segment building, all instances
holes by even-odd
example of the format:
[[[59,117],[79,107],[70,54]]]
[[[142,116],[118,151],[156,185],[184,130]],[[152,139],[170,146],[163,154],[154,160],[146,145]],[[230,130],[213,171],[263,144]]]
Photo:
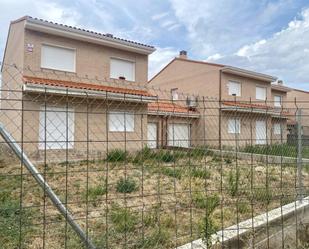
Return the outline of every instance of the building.
[[[191,137],[191,143],[197,145],[206,140],[208,144],[215,146],[221,145],[226,146],[239,146],[285,142],[287,135],[286,120],[287,122],[287,113],[283,105],[286,99],[288,89],[285,87],[271,84],[277,80],[275,77],[226,65],[205,62],[188,59],[186,51],[181,51],[179,57],[175,58],[170,62],[157,74],[149,81],[149,85],[158,87],[171,92],[170,98],[174,101],[184,102],[179,96],[183,92],[197,97],[192,101],[196,104],[196,110],[200,112],[200,117],[194,129],[201,139]],[[188,103],[192,103],[191,99]]]
[[[103,34],[25,16],[10,23],[2,68],[1,115],[1,121],[17,141],[21,143],[25,151],[31,156],[41,160],[55,156],[60,160],[73,158],[84,158],[84,155],[102,156],[109,149],[119,148],[129,150],[142,148],[143,144],[142,138],[147,138],[147,121],[148,103],[155,101],[157,97],[144,89],[148,79],[148,55],[155,51],[155,47],[115,37],[111,34]]]

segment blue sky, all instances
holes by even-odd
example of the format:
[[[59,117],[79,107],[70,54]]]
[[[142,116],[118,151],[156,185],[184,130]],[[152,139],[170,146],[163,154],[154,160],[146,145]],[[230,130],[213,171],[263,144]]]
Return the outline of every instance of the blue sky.
[[[99,0],[54,1],[42,0],[38,1],[20,0],[0,0],[1,13],[0,18],[0,53],[2,58],[9,21],[24,15],[28,15],[62,23],[113,34],[122,37],[142,42],[156,46],[157,50],[150,58],[150,75],[152,76],[174,57],[177,56],[179,50],[187,50],[190,58],[194,59],[212,61],[241,67],[277,76],[290,86],[309,90],[309,0],[190,0],[168,0],[164,1],[146,0]]]

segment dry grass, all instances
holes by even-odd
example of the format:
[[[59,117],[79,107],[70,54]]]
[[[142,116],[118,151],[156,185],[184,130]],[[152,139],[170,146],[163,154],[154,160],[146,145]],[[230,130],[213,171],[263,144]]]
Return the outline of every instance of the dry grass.
[[[220,202],[211,215],[216,229],[221,229],[258,214],[265,212],[295,199],[295,186],[296,172],[295,165],[268,165],[242,160],[222,160],[208,156],[191,157],[181,156],[177,160],[165,163],[151,158],[138,163],[101,161],[95,162],[82,162],[41,165],[37,166],[54,190],[67,205],[80,225],[86,229],[99,248],[125,248],[154,248],[172,248],[200,237],[204,218],[207,211],[207,200],[215,195],[219,197]],[[32,177],[23,168],[22,189],[22,205],[27,208],[30,221],[30,230],[23,228],[27,233],[22,237],[23,248],[42,248],[44,238],[46,248],[64,248],[66,243],[67,248],[84,248],[79,240],[65,223],[63,218],[48,200],[44,201],[44,192],[37,186]],[[14,163],[0,168],[2,189],[6,188],[10,194],[10,200],[20,200],[21,186],[20,177],[16,176],[16,180],[12,181],[13,175],[20,175],[22,169],[19,164]],[[128,178],[136,183],[136,190],[130,193],[117,193],[117,182],[124,177]],[[11,248],[14,243],[18,246],[19,238],[14,238],[12,242],[3,245],[4,249]],[[308,171],[304,171],[305,186],[308,186]],[[231,175],[239,172],[237,177],[231,183]],[[235,191],[235,185],[231,194],[233,183],[238,186]]]

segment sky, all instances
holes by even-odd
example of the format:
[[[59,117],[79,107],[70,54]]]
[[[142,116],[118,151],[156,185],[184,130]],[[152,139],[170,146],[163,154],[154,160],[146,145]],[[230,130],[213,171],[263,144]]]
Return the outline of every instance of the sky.
[[[149,72],[150,78],[178,54],[180,50],[186,50],[190,59],[207,61],[226,64],[276,76],[288,86],[305,90],[309,90],[309,0],[176,0],[78,0],[72,1],[64,0],[60,1],[44,0],[0,0],[0,62],[2,59],[5,45],[9,22],[22,16],[28,15],[56,22],[88,29],[105,33],[110,33],[120,37],[152,45],[158,49],[149,57]]]

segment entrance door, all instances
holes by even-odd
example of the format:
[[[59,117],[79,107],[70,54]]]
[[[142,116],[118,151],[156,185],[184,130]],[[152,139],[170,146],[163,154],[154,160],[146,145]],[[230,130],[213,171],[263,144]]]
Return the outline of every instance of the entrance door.
[[[257,120],[259,121],[256,121],[256,144],[266,144],[267,140],[265,139],[267,139],[266,134],[267,130],[266,125],[266,121],[261,120]]]
[[[150,148],[157,148],[157,123],[148,123],[147,134],[148,134],[147,137],[147,146]]]
[[[190,145],[190,125],[186,124],[169,124],[168,129],[168,145],[170,146],[179,147],[183,147],[188,148]]]

